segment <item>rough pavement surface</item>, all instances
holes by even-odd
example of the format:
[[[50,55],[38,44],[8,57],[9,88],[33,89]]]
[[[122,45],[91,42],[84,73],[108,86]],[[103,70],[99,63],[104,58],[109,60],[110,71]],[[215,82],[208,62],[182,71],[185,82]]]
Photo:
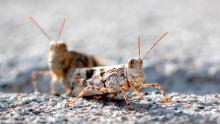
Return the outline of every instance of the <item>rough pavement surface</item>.
[[[136,97],[132,94],[130,94],[130,106],[127,106],[124,101],[118,98],[113,100],[99,99],[101,100],[87,99],[82,98],[74,107],[70,107],[63,102],[67,98],[63,97],[56,97],[47,95],[37,96],[30,94],[10,94],[0,93],[0,122],[4,123],[69,123],[83,124],[86,123],[101,123],[105,124],[118,123],[130,124],[134,123],[138,124],[153,123],[158,122],[170,124],[177,123],[211,123],[213,124],[220,123],[220,95],[215,94],[211,95],[199,96],[191,94],[185,94],[173,93],[169,95],[175,103],[168,105],[160,103],[161,97],[159,94],[147,95],[143,97]]]
[[[2,15],[0,22],[0,87],[0,91],[9,92],[23,92],[30,93],[34,91],[30,82],[31,72],[35,70],[43,70],[47,69],[47,55],[49,47],[49,42],[32,23],[28,20],[27,16],[33,16],[48,33],[52,37],[56,39],[62,18],[66,16],[68,18],[61,40],[65,41],[68,45],[69,49],[100,56],[108,60],[110,65],[116,64],[127,63],[128,59],[137,55],[137,36],[141,35],[142,42],[141,46],[142,54],[150,48],[156,38],[164,32],[169,32],[169,34],[151,53],[144,62],[146,82],[159,82],[168,92],[176,92],[202,94],[219,93],[220,89],[219,85],[220,79],[220,46],[219,42],[220,38],[220,31],[219,2],[218,0],[209,1],[205,0],[198,0],[193,1],[189,0],[179,1],[165,0],[114,1],[97,0],[93,1],[87,0],[83,1],[79,0],[74,1],[70,0],[62,1],[45,0],[31,1],[22,0],[16,1],[0,1],[0,15]],[[49,85],[47,77],[41,84],[42,89]],[[47,88],[43,92],[50,92]]]

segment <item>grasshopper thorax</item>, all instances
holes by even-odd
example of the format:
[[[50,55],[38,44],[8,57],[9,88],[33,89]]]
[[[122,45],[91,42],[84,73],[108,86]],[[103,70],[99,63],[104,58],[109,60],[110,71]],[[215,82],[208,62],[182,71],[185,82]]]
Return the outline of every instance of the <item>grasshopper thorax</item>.
[[[70,56],[68,51],[67,46],[65,43],[58,41],[60,42],[51,41],[50,44],[50,48],[49,52],[48,61],[49,68],[53,71],[62,71],[68,67],[69,63],[69,56]]]
[[[131,86],[134,87],[140,87],[144,81],[144,75],[143,62],[141,58],[133,58],[135,59],[130,59],[128,62],[128,67],[127,71],[128,77],[128,81],[129,81]]]

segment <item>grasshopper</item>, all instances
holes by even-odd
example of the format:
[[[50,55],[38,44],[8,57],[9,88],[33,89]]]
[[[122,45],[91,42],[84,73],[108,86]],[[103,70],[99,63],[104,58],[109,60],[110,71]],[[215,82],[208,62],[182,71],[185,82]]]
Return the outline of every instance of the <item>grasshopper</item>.
[[[68,85],[69,83],[67,77],[69,70],[76,68],[89,67],[93,67],[105,65],[105,63],[102,59],[95,56],[85,54],[74,51],[69,51],[66,44],[63,42],[59,40],[61,36],[66,20],[66,18],[63,19],[58,35],[57,40],[53,40],[41,27],[33,17],[29,17],[30,21],[45,35],[50,42],[50,46],[49,50],[48,61],[49,70],[45,71],[36,71],[32,73],[32,81],[34,88],[36,94],[40,94],[40,91],[38,85],[38,81],[39,76],[51,75],[52,79],[50,83],[51,94],[56,95],[60,95],[56,92],[55,87],[55,83],[58,81],[62,82],[62,84],[64,87],[67,95],[72,95],[72,89],[73,88]]]
[[[145,88],[159,88],[161,95],[165,98],[160,102],[164,103],[173,101],[170,98],[166,97],[164,90],[161,88],[160,84],[145,84],[144,81],[144,76],[143,61],[150,52],[156,45],[168,32],[167,32],[161,36],[153,45],[143,58],[141,58],[140,47],[140,37],[139,35],[138,42],[138,57],[128,60],[128,64],[124,64],[113,66],[106,66],[90,68],[79,68],[72,70],[72,74],[68,76],[72,77],[75,82],[76,87],[84,87],[84,88],[75,99],[71,99],[64,101],[71,106],[75,104],[80,97],[90,96],[111,94],[115,95],[113,97],[117,96],[118,93],[122,93],[125,100],[127,104],[129,103],[126,94],[126,92],[131,91],[135,91],[138,96],[142,96],[144,95],[139,92],[140,89]]]

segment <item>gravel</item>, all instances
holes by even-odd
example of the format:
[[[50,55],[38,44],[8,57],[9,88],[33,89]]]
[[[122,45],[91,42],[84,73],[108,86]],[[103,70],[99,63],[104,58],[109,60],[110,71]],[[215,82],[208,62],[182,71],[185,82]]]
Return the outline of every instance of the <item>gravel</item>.
[[[33,87],[31,83],[31,72],[37,70],[47,70],[47,55],[49,47],[49,41],[32,24],[26,17],[33,16],[48,33],[51,37],[55,38],[57,34],[60,23],[64,16],[68,17],[61,40],[67,43],[69,49],[92,54],[105,58],[110,65],[126,63],[129,58],[136,56],[136,44],[137,36],[141,34],[142,44],[141,42],[142,55],[152,44],[154,39],[159,36],[162,32],[169,32],[168,36],[162,40],[160,44],[154,49],[144,62],[146,82],[158,82],[165,88],[167,92],[175,92],[201,94],[219,93],[220,89],[218,82],[220,81],[220,60],[219,51],[220,29],[219,6],[219,0],[214,0],[211,2],[204,0],[195,1],[187,0],[179,2],[159,0],[152,1],[144,0],[134,1],[130,0],[126,1],[106,1],[98,0],[92,1],[88,0],[82,1],[78,0],[74,1],[70,0],[62,1],[44,0],[32,1],[21,0],[19,1],[0,1],[1,6],[0,13],[4,17],[0,21],[0,71],[0,91],[5,92],[14,92],[33,93]],[[44,93],[49,93],[48,85],[49,77],[45,77],[39,82],[43,82],[40,86]]]
[[[171,97],[174,102],[173,104],[164,104],[160,103],[161,97],[159,94],[155,94],[147,95],[143,97],[136,97],[133,93],[129,93],[130,105],[126,105],[123,99],[119,96],[115,99],[106,98],[102,98],[98,100],[89,98],[81,98],[75,106],[71,107],[63,102],[70,97],[61,96],[61,97],[52,96],[45,94],[38,96],[33,94],[15,93],[0,93],[0,123],[37,123],[41,124],[46,123],[74,123],[78,124],[91,123],[97,124],[98,123],[103,123],[107,124],[114,123],[137,124],[148,123],[204,123],[214,123],[212,124],[220,123],[220,95],[216,94],[200,96],[192,94],[188,94],[172,93],[167,95]]]

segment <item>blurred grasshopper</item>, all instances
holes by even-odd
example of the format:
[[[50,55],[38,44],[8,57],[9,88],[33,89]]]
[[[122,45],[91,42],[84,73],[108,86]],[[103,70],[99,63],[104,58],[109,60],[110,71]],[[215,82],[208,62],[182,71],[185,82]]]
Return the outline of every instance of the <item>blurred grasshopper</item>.
[[[36,94],[39,94],[40,92],[38,85],[37,78],[38,80],[39,76],[49,75],[53,76],[50,85],[51,89],[51,93],[54,95],[60,95],[56,92],[55,87],[55,82],[57,81],[61,81],[66,91],[67,95],[71,95],[73,89],[68,84],[70,83],[67,76],[69,71],[70,70],[75,68],[88,67],[92,67],[104,65],[104,62],[100,59],[94,56],[88,55],[74,51],[70,51],[67,49],[67,45],[63,42],[59,40],[61,36],[65,22],[66,22],[66,18],[65,17],[62,23],[58,35],[57,40],[52,40],[51,38],[41,27],[32,17],[28,17],[34,25],[39,28],[41,32],[45,35],[50,42],[50,47],[49,51],[48,62],[49,70],[47,71],[36,71],[32,73],[32,80],[34,88]]]
[[[115,97],[118,93],[122,92],[122,93],[127,104],[128,104],[128,100],[126,94],[126,92],[130,90],[136,92],[136,93],[139,97],[140,96],[144,95],[140,93],[139,90],[143,88],[157,88],[161,91],[160,92],[164,98],[161,102],[172,102],[170,98],[166,97],[164,90],[163,90],[159,84],[144,84],[144,76],[143,61],[145,58],[156,45],[167,33],[166,33],[160,37],[154,44],[146,54],[143,58],[141,58],[140,51],[140,36],[138,39],[138,57],[136,58],[130,59],[127,64],[118,65],[114,66],[108,66],[89,68],[80,68],[72,70],[72,75],[68,75],[71,77],[72,76],[76,83],[75,82],[76,87],[84,87],[84,88],[75,99],[71,99],[66,101],[69,105],[74,105],[80,97],[100,95],[100,96],[110,94],[114,94]]]

